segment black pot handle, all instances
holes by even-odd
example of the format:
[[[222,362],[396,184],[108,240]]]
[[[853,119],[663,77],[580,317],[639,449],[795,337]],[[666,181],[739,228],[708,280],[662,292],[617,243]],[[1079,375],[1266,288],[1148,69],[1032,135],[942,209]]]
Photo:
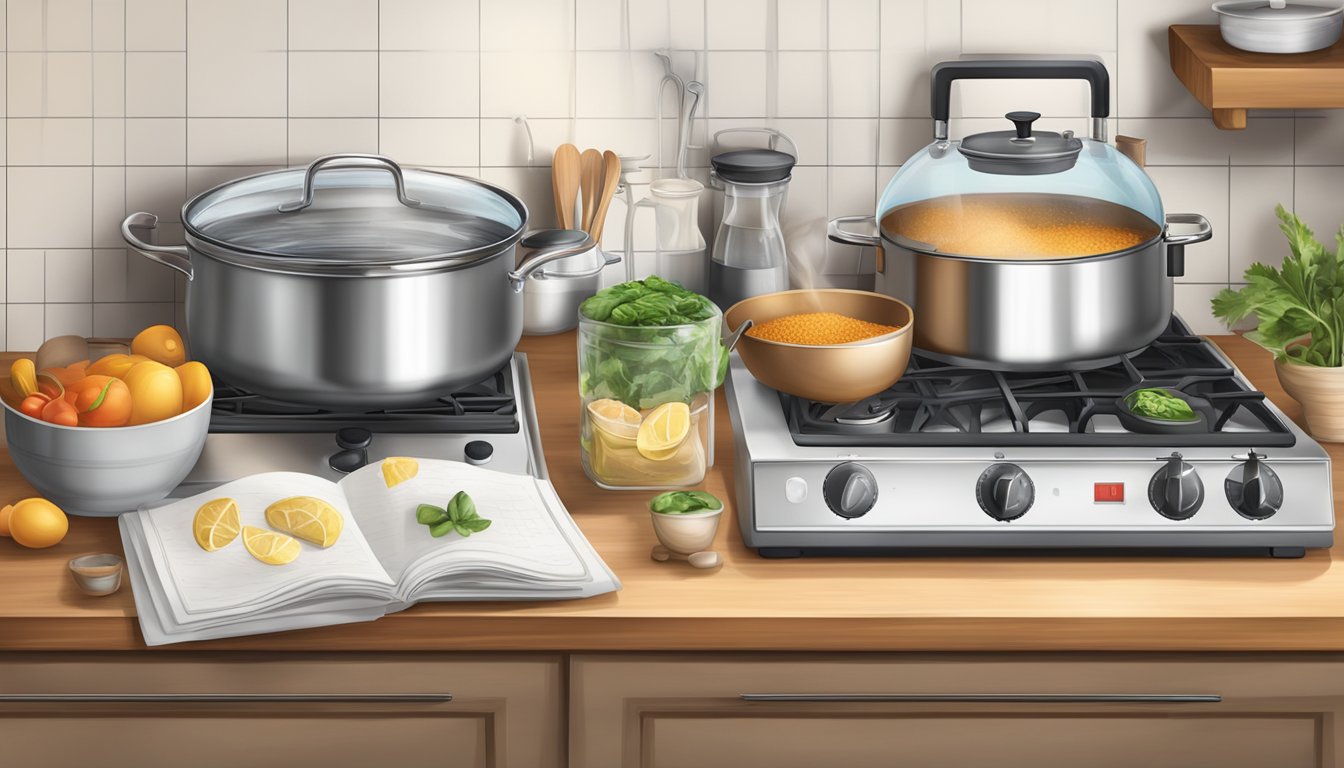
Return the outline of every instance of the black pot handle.
[[[935,135],[937,139],[947,139],[947,125],[950,114],[951,82],[960,79],[1085,79],[1090,85],[1094,137],[1104,141],[1104,135],[1096,136],[1102,118],[1109,118],[1109,75],[1102,61],[1086,59],[1049,59],[1033,60],[995,59],[991,60],[958,60],[938,63],[932,68],[931,113],[935,123]]]

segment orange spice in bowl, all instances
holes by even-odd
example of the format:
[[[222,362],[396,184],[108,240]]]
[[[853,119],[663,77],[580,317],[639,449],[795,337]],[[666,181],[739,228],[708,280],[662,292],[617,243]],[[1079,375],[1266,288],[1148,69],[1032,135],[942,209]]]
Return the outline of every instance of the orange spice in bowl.
[[[877,337],[896,331],[900,327],[869,322],[833,312],[807,312],[787,315],[757,324],[746,331],[746,336],[767,341],[818,346],[846,344]]]

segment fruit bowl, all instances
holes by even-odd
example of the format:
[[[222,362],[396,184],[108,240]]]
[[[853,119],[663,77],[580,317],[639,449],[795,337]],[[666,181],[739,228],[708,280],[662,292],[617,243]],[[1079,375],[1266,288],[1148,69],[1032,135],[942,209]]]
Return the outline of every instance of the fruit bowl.
[[[74,427],[55,424],[31,418],[3,401],[5,434],[10,457],[21,474],[37,491],[71,515],[112,517],[166,497],[190,473],[202,450],[209,426],[213,393],[200,404],[174,417],[134,426],[116,427]]]

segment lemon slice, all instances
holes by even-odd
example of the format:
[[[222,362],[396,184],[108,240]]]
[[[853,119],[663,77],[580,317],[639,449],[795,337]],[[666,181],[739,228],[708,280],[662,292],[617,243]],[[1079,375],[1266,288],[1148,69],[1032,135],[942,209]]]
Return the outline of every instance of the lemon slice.
[[[406,457],[388,457],[381,464],[382,473],[387,487],[391,488],[416,476],[419,469],[419,464],[415,459]]]
[[[603,432],[614,437],[628,439],[636,439],[642,419],[639,412],[631,406],[614,399],[605,398],[592,401],[587,407],[594,426]]]
[[[246,526],[241,529],[244,545],[248,552],[258,560],[269,565],[284,565],[294,561],[299,556],[301,549],[299,542],[295,539],[283,534],[251,526]]]
[[[341,513],[328,503],[312,496],[296,496],[279,500],[268,506],[265,512],[265,519],[271,527],[324,548],[332,546],[340,536],[343,525]]]
[[[193,522],[193,531],[196,542],[204,551],[211,552],[220,549],[229,544],[238,536],[241,524],[237,503],[233,498],[223,497],[206,502],[196,511]]]
[[[690,434],[690,411],[687,403],[671,402],[659,406],[652,411],[639,427],[636,442],[638,453],[647,459],[657,461],[667,460],[674,456]]]

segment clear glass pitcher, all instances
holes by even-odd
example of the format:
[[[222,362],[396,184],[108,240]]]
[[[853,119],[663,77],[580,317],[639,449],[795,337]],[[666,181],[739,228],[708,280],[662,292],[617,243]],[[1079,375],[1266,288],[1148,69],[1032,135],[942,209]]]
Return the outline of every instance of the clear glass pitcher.
[[[627,279],[639,279],[655,274],[678,283],[689,290],[699,293],[706,293],[706,243],[699,227],[699,202],[704,186],[693,179],[667,178],[653,181],[650,185],[650,195],[635,204],[635,211],[645,208],[653,209],[655,217],[655,245],[654,262],[648,270],[638,270],[632,261],[627,268]],[[633,213],[629,226],[633,232]]]
[[[723,211],[711,254],[709,295],[722,309],[748,297],[784,290],[789,287],[788,260],[780,216],[785,200],[795,156],[772,148],[736,150],[715,155],[711,160],[711,185],[723,190]]]

